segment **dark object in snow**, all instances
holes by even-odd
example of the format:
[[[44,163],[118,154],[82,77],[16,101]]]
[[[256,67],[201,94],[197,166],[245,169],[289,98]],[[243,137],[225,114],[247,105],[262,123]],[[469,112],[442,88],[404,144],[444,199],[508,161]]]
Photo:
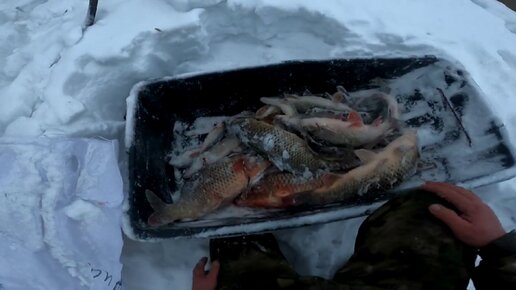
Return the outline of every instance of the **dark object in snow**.
[[[400,289],[420,290],[439,289],[466,290],[475,261],[476,251],[457,239],[446,225],[432,216],[427,209],[430,204],[439,203],[449,208],[453,206],[433,193],[422,190],[413,190],[392,199],[373,213],[361,224],[355,241],[354,254],[345,264],[337,265],[340,269],[329,279],[311,276],[301,276],[295,272],[281,251],[275,238],[271,233],[214,239],[210,239],[210,256],[212,261],[219,260],[220,270],[217,281],[219,290],[254,290],[271,289],[278,290],[297,289],[301,290],[314,289],[334,290],[365,289],[369,290]],[[498,265],[493,265],[489,268],[479,272],[479,274],[492,274],[500,279],[490,281],[513,283],[511,277],[512,271],[504,269]],[[501,255],[493,261],[501,261],[510,257],[509,254]],[[514,289],[509,287],[501,289]],[[481,289],[493,289],[489,287]]]
[[[86,28],[94,24],[97,10],[98,2],[98,0],[89,0],[88,12],[87,13],[86,19],[84,24],[84,28]]]
[[[482,101],[485,97],[463,68],[447,61],[428,56],[419,58],[329,60],[325,61],[293,61],[266,66],[156,80],[140,85],[131,92],[137,96],[133,107],[128,107],[135,120],[129,120],[127,132],[134,136],[132,144],[127,148],[129,156],[129,206],[126,217],[129,221],[128,225],[137,239],[186,237],[206,237],[235,235],[322,223],[365,215],[367,211],[378,206],[375,202],[390,199],[396,192],[382,192],[358,197],[349,202],[279,211],[256,210],[230,217],[209,217],[196,221],[182,221],[158,228],[150,228],[145,222],[153,211],[145,198],[145,190],[151,190],[160,196],[162,200],[171,203],[170,193],[175,191],[174,169],[168,162],[166,157],[171,151],[174,123],[178,121],[189,123],[202,116],[233,115],[245,110],[255,110],[261,107],[260,97],[280,96],[284,93],[301,94],[307,90],[314,93],[333,92],[338,84],[344,87],[352,94],[356,90],[377,89],[377,79],[383,79],[382,84],[390,89],[390,94],[396,97],[401,106],[401,118],[407,126],[418,128],[421,147],[422,167],[414,177],[397,189],[416,187],[422,180],[449,181],[471,188],[508,179],[516,175],[514,155],[509,146],[504,126]]]

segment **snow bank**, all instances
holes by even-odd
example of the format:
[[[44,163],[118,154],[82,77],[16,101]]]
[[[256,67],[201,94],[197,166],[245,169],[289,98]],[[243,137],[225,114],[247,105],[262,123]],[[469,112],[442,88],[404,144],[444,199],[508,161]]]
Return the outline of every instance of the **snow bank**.
[[[83,32],[81,28],[85,16],[87,1],[23,0],[0,3],[0,56],[0,136],[96,136],[123,141],[126,99],[134,83],[151,78],[271,63],[285,60],[435,54],[461,63],[488,97],[487,101],[506,125],[511,139],[516,138],[516,117],[514,113],[516,82],[512,76],[516,75],[516,15],[496,1],[480,0],[390,1],[370,0],[366,5],[360,1],[258,0],[199,1],[195,0],[122,0],[100,1],[96,24]],[[150,245],[128,242],[124,253],[126,289],[189,289],[190,268],[206,247],[194,245],[205,241],[173,241]],[[343,234],[334,234],[336,228],[349,229],[357,225],[357,220],[343,223],[290,230],[290,235],[297,238],[283,241],[298,250],[309,241],[317,246],[312,254],[315,260],[298,258],[309,266],[297,266],[304,273],[331,273],[337,265],[345,260],[346,255],[324,263],[328,242]],[[512,181],[491,188],[481,196],[492,205],[506,227],[514,228],[516,223],[509,206],[514,206],[516,182]],[[334,245],[332,252],[348,252],[354,237],[350,229],[349,237]],[[28,193],[20,202],[28,205],[38,202]],[[35,224],[27,223],[26,227],[37,228]],[[292,251],[303,257],[302,251]]]
[[[123,198],[121,177],[117,165],[116,142],[106,142],[97,140],[63,139],[51,139],[47,138],[33,139],[0,138],[0,200],[3,206],[0,210],[0,253],[2,257],[0,264],[0,285],[9,289],[112,289],[120,279],[121,265],[118,260],[122,247],[122,240],[119,229],[121,215],[120,208]]]

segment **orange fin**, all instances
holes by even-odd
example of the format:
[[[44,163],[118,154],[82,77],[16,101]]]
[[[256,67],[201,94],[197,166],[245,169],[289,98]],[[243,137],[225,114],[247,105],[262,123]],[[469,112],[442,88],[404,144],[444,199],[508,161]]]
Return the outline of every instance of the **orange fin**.
[[[152,227],[157,227],[163,225],[163,221],[161,219],[161,214],[158,212],[154,212],[154,213],[150,215],[147,221],[147,224]]]
[[[373,123],[374,126],[378,126],[382,124],[383,122],[383,118],[380,116],[374,120]]]
[[[290,187],[285,185],[280,185],[282,186],[278,186],[276,193],[275,191],[275,196],[280,197],[284,197],[289,195],[293,192],[292,191]]]
[[[353,111],[349,113],[347,121],[350,122],[352,127],[360,127],[364,125],[363,121],[360,115],[355,111]]]
[[[234,162],[232,167],[234,172],[244,172],[245,170],[245,160],[242,158],[240,158]]]

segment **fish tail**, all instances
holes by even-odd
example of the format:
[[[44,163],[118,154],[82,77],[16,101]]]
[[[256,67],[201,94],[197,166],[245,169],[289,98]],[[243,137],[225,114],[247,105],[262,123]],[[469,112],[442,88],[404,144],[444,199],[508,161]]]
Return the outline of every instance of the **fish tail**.
[[[155,212],[151,214],[147,220],[147,224],[152,227],[157,227],[167,223],[164,218],[165,214],[164,215],[164,211],[167,206],[167,204],[162,201],[155,193],[150,190],[146,189],[145,191],[145,195],[149,204],[154,211]]]
[[[150,190],[146,189],[145,192],[147,199],[152,209],[157,212],[162,210],[168,205],[160,199],[155,193]]]
[[[184,218],[182,210],[174,205],[169,205],[167,208],[162,210],[156,211],[149,216],[147,220],[147,224],[152,227],[157,227],[171,223],[181,219]]]
[[[184,218],[188,217],[182,209],[175,204],[173,205],[168,205],[166,209],[165,208],[161,210],[153,212],[147,219],[147,224],[152,227],[157,227],[171,223]]]

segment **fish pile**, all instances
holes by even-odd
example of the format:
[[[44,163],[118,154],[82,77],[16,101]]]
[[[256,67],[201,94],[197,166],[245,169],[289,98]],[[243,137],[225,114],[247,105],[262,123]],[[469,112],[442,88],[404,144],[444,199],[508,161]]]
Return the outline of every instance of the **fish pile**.
[[[206,135],[201,145],[185,148],[180,152],[171,156],[169,162],[176,170],[176,182],[179,186],[180,198],[172,204],[165,204],[152,191],[146,190],[147,199],[154,211],[147,221],[150,226],[155,227],[186,219],[198,219],[228,204],[253,208],[283,208],[320,205],[347,201],[358,196],[391,189],[414,173],[419,156],[417,133],[414,129],[405,129],[399,124],[400,112],[396,98],[381,92],[351,95],[340,85],[334,94],[315,95],[307,91],[302,95],[285,95],[281,97],[264,97],[260,100],[265,105],[255,112],[243,112],[235,116],[223,118],[204,131],[192,130],[186,135]]]

